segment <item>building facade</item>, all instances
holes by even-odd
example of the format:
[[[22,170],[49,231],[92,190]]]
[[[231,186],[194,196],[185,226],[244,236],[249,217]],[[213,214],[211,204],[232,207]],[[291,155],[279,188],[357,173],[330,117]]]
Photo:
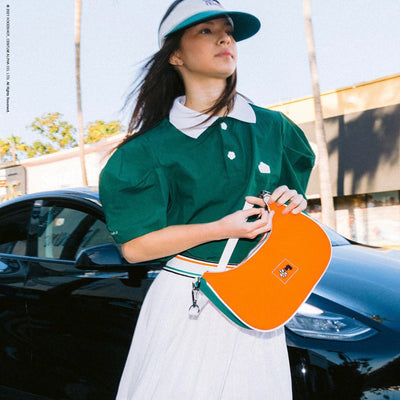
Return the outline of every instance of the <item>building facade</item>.
[[[400,246],[400,74],[321,94],[321,98],[329,157],[332,185],[336,214],[337,230],[347,237],[367,244],[394,247]],[[311,142],[315,142],[313,97],[309,97],[267,107],[283,112],[302,128]],[[310,210],[318,219],[320,210],[318,164],[312,174],[307,194],[309,198]]]
[[[17,165],[10,165],[0,168],[0,202],[24,193],[31,193],[48,190],[70,188],[83,186],[83,181],[81,171],[80,157],[79,148],[73,148],[42,156],[23,160]],[[100,172],[107,161],[113,150],[122,139],[125,134],[119,134],[96,143],[85,146],[85,159],[88,183],[89,186],[97,186]]]

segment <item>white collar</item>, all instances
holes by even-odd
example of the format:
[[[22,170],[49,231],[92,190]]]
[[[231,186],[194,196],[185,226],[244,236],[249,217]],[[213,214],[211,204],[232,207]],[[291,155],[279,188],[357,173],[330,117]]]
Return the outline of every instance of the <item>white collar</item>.
[[[175,99],[175,100],[169,114],[169,119],[170,123],[183,133],[192,138],[196,139],[210,126],[219,118],[214,116],[207,121],[205,120],[210,116],[198,112],[186,107],[185,104],[186,96],[182,96]],[[235,95],[234,107],[227,116],[244,122],[252,123],[256,123],[256,116],[254,110],[246,100],[241,95]]]

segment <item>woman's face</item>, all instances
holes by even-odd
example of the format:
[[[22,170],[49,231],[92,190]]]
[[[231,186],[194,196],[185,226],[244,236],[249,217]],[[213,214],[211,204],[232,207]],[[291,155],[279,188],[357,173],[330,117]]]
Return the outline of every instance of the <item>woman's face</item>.
[[[176,66],[181,73],[185,83],[189,79],[221,79],[225,80],[235,72],[237,61],[237,54],[236,43],[232,35],[233,29],[228,19],[224,18],[220,18],[204,22],[187,29],[182,36],[180,48],[171,55],[170,59],[170,63]]]

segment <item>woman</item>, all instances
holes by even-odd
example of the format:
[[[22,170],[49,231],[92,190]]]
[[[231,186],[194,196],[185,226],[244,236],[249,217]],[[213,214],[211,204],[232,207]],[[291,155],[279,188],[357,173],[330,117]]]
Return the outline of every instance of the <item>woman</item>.
[[[302,131],[281,114],[251,105],[236,92],[236,42],[254,35],[260,27],[258,19],[250,14],[225,11],[218,1],[196,0],[178,0],[171,5],[160,24],[159,35],[160,50],[147,63],[129,128],[130,133],[109,160],[101,175],[100,192],[108,226],[116,241],[121,243],[124,256],[131,263],[160,259],[167,261],[166,269],[162,270],[150,288],[143,305],[117,395],[117,400],[148,399],[242,399],[291,399],[290,373],[283,328],[265,334],[240,328],[228,320],[210,303],[206,303],[197,319],[189,316],[193,276],[215,268],[229,238],[240,238],[230,259],[231,264],[238,264],[257,243],[258,236],[272,229],[273,213],[266,213],[263,201],[257,196],[262,189],[272,192],[270,203],[287,204],[285,213],[299,213],[307,207],[304,195],[314,156]],[[245,202],[256,207],[243,209]]]

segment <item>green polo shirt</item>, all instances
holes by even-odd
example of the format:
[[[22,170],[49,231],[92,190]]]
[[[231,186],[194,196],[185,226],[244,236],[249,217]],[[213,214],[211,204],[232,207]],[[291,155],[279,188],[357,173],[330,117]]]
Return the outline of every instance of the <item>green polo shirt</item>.
[[[172,225],[205,223],[217,220],[242,208],[247,195],[257,196],[261,190],[273,191],[277,186],[286,185],[304,195],[314,160],[314,155],[303,132],[281,113],[251,105],[256,115],[256,123],[249,123],[228,117],[220,118],[195,140],[174,127],[167,118],[149,131],[125,144],[112,155],[100,176],[100,196],[109,229],[117,243],[123,243],[142,235]],[[207,261],[218,262],[227,241],[226,240],[206,243],[188,250],[183,255]],[[239,263],[254,246],[257,240],[240,239],[230,262]]]

